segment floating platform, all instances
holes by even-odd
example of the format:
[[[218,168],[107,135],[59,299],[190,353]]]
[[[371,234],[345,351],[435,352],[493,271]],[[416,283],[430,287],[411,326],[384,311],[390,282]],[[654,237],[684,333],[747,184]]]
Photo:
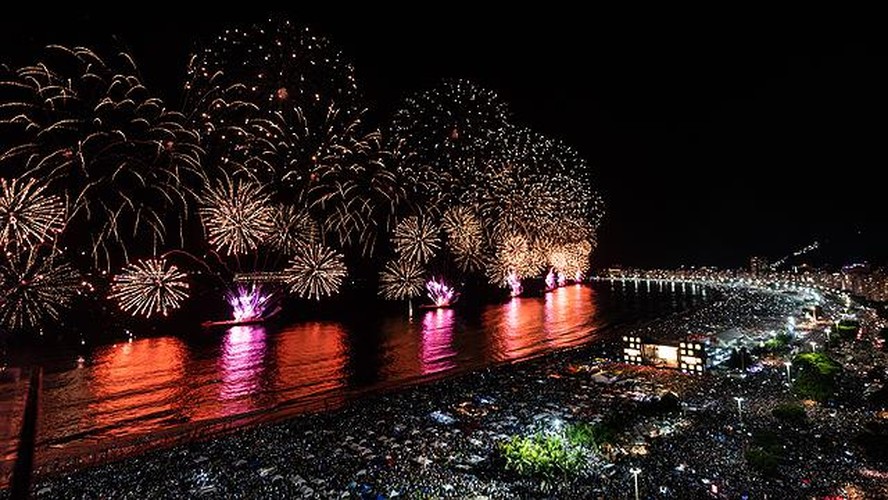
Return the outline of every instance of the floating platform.
[[[201,326],[206,329],[220,327],[244,326],[261,324],[270,320],[280,312],[280,308],[277,308],[269,314],[260,318],[254,318],[238,320],[234,319],[228,320],[211,321],[209,320],[201,323]]]

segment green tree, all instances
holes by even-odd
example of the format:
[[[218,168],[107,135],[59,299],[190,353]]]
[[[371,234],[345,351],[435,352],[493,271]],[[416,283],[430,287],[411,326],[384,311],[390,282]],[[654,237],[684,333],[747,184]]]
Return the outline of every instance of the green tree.
[[[797,354],[792,363],[798,369],[798,374],[794,383],[794,388],[800,396],[822,401],[826,400],[835,393],[838,374],[841,372],[841,365],[822,352]]]

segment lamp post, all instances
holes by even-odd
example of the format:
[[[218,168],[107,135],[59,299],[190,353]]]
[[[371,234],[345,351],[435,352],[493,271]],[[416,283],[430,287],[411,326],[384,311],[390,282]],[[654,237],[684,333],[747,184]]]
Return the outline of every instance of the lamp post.
[[[736,397],[735,395],[734,399],[737,401],[738,409],[738,415],[742,423],[742,402],[746,399],[742,397]]]
[[[639,500],[638,477],[642,469],[633,467],[628,471],[633,474],[634,480],[634,484],[635,500]]]
[[[786,368],[786,371],[788,383],[790,386],[792,382],[791,377],[791,370],[792,362],[790,361],[785,361],[784,364]]]

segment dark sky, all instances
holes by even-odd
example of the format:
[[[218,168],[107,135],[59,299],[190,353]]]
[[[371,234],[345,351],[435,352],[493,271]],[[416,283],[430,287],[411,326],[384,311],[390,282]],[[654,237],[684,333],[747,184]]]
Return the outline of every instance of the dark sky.
[[[751,253],[777,258],[817,239],[827,242],[824,256],[838,263],[860,258],[881,262],[888,256],[882,174],[886,166],[888,68],[883,30],[853,23],[837,26],[829,16],[815,23],[795,18],[765,24],[719,15],[650,16],[642,21],[633,12],[621,15],[563,10],[485,14],[481,8],[442,3],[424,5],[426,12],[382,12],[333,6],[323,11],[304,9],[295,1],[289,13],[273,13],[307,25],[334,40],[353,61],[372,104],[384,113],[390,111],[402,94],[429,86],[444,77],[467,77],[498,91],[511,105],[517,121],[573,144],[590,162],[609,206],[595,262],[599,265],[675,266],[685,264],[734,266],[744,264]],[[129,14],[49,11],[0,19],[0,61],[31,62],[46,43],[112,45],[114,38],[132,50],[149,85],[176,103],[189,50],[228,26],[265,19],[270,13],[246,1],[238,9],[197,12],[156,6]]]

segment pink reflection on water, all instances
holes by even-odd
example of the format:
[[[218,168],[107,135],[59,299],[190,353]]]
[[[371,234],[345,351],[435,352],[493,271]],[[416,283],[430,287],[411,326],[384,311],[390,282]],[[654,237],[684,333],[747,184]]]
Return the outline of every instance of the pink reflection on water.
[[[570,319],[571,310],[571,306],[570,302],[572,289],[566,288],[558,288],[545,295],[544,302],[544,329],[547,338],[553,338],[563,334],[562,324],[565,320]]]
[[[220,389],[220,399],[223,403],[222,415],[230,415],[244,413],[257,408],[256,399],[261,387],[261,380],[265,365],[264,361],[266,350],[266,332],[264,327],[258,326],[237,326],[231,328],[227,331],[223,342],[221,355],[219,363],[222,373],[222,385]]]
[[[422,340],[420,357],[422,373],[428,374],[450,369],[456,366],[455,357],[456,353],[452,346],[454,322],[454,311],[450,309],[436,309],[425,314],[422,325]]]

